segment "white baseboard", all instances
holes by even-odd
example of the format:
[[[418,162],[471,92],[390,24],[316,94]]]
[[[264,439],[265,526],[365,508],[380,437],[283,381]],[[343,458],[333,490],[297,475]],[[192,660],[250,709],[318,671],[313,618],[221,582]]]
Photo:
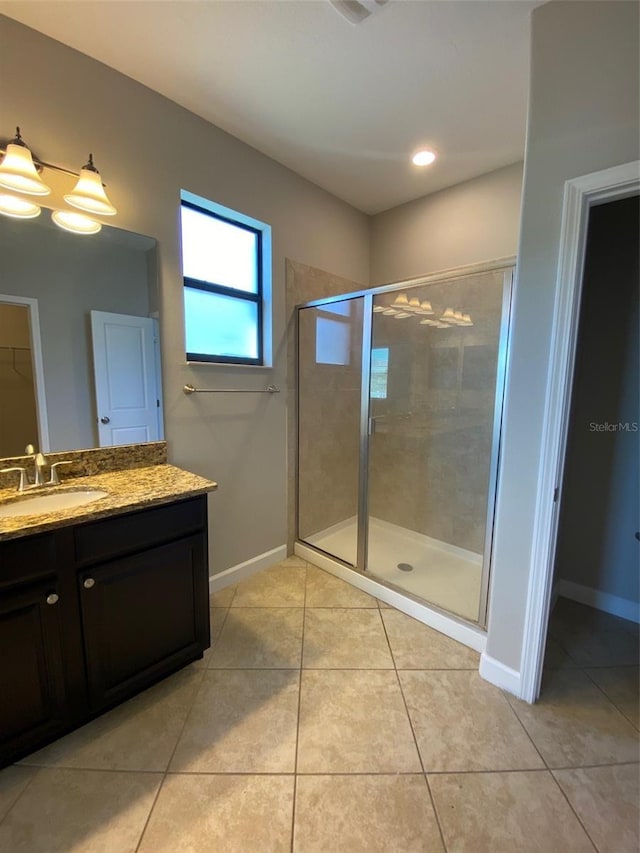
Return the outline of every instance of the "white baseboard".
[[[640,624],[640,605],[636,602],[566,580],[558,580],[558,595],[578,602],[619,617],[635,622]]]
[[[505,690],[522,699],[521,692],[521,676],[519,672],[509,667],[484,652],[481,655],[479,673],[482,678],[500,688]]]
[[[225,587],[238,582],[265,568],[266,568],[285,559],[287,555],[287,550],[286,545],[282,545],[276,548],[259,555],[249,560],[231,567],[215,575],[209,577],[209,588],[211,594]]]
[[[486,632],[413,600],[387,587],[373,579],[344,566],[300,542],[295,542],[294,553],[345,581],[355,587],[379,599],[445,635],[478,652],[483,652],[486,645]]]

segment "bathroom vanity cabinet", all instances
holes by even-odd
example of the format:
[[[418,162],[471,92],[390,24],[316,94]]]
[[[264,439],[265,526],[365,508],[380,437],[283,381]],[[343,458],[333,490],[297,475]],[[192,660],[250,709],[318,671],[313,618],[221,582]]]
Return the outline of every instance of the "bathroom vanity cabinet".
[[[153,507],[0,542],[0,766],[21,757],[133,695],[186,664],[200,658],[209,644],[209,623],[206,495]]]

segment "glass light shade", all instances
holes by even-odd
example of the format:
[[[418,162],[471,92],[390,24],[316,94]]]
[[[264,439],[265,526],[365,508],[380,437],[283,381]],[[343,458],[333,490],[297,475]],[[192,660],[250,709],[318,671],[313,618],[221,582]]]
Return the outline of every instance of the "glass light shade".
[[[420,321],[421,326],[422,325],[433,326],[438,326],[438,321],[432,320],[428,318],[426,318]]]
[[[443,315],[441,316],[440,320],[448,324],[455,323],[455,317],[453,309],[451,307],[447,307]]]
[[[400,293],[395,299],[392,306],[399,308],[405,308],[409,306],[409,301],[406,293]]]
[[[32,219],[37,217],[41,214],[41,209],[39,205],[29,200],[6,194],[0,194],[0,214],[13,218],[24,219]]]
[[[377,305],[373,307],[373,312],[376,313],[384,312],[385,310],[385,306],[383,305]]]
[[[428,314],[432,314],[436,313],[433,310],[431,302],[427,300],[426,300],[421,303],[421,309],[424,313]]]
[[[390,308],[384,308],[383,314],[389,316],[395,315],[397,312],[395,308],[388,307]]]
[[[466,313],[462,315],[462,325],[468,326],[472,326],[474,324],[473,323],[469,314],[467,313]]]
[[[51,190],[40,177],[33,162],[31,153],[26,146],[13,143],[8,143],[4,158],[0,166],[0,186],[30,195],[44,196],[50,194]]]
[[[395,319],[403,319],[412,316],[410,313],[406,312],[398,312],[396,313],[395,314]]]
[[[416,297],[414,297],[409,300],[408,309],[409,309],[415,312],[421,312],[421,307],[420,300]]]
[[[99,172],[86,168],[82,168],[78,181],[72,192],[64,196],[65,201],[74,207],[93,214],[109,216],[117,214],[117,210],[108,199],[101,181]]]
[[[73,211],[59,210],[53,212],[51,217],[55,224],[64,230],[74,233],[84,235],[96,234],[100,231],[102,227],[101,223],[95,221],[84,215]]]

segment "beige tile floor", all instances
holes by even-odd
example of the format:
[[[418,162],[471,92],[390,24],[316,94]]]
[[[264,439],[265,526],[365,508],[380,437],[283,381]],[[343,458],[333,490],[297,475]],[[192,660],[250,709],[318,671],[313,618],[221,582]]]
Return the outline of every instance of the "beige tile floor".
[[[292,558],[211,597],[213,646],[200,661],[88,725],[0,773],[0,853],[287,853],[414,853],[498,853],[588,851],[638,853],[638,627],[562,600],[552,618],[543,695],[537,706],[528,706],[478,678],[478,655],[298,558]]]

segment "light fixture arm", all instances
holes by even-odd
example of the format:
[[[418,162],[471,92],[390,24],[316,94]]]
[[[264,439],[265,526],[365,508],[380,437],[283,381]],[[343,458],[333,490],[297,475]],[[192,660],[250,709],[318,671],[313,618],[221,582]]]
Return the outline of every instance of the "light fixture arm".
[[[9,143],[23,147],[27,147],[21,135],[19,126],[16,126],[16,134],[14,138]]]
[[[38,157],[31,152],[34,165],[38,173],[42,173],[43,167],[72,177],[79,178],[80,173],[43,160]],[[6,145],[13,144],[23,147],[27,147],[20,133],[19,126],[16,129],[16,137],[7,141],[0,140],[0,157],[6,155]],[[92,154],[89,154],[89,161],[83,168],[87,170],[99,173],[93,162]],[[103,187],[107,186],[103,181],[102,183]]]
[[[89,153],[89,157],[88,162],[84,167],[83,165],[83,169],[99,174],[99,172],[95,166],[93,161],[93,157],[92,153]]]

